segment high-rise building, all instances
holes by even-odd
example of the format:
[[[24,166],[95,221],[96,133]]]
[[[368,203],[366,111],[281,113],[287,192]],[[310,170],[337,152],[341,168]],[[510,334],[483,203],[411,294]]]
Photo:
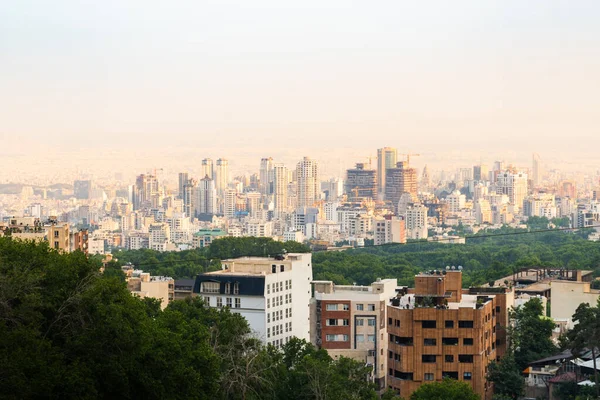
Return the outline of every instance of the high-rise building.
[[[196,205],[197,199],[196,195],[198,183],[197,179],[191,178],[186,183],[183,188],[183,194],[182,198],[183,202],[183,209],[187,216],[191,218],[195,216]]]
[[[320,184],[318,163],[308,157],[304,157],[302,161],[298,162],[296,169],[297,189],[296,195],[297,197],[297,206],[300,207],[311,206],[320,198]]]
[[[387,169],[386,185],[385,190],[385,199],[390,202],[397,212],[398,203],[402,194],[404,193],[408,193],[412,196],[413,200],[417,200],[417,178],[416,169],[412,168],[409,168],[408,162],[403,161],[397,162],[396,167]]]
[[[387,324],[386,305],[388,300],[396,295],[397,283],[396,279],[379,279],[368,286],[353,286],[336,285],[330,281],[319,281],[313,282],[314,296],[311,302],[311,342],[319,348],[326,349],[330,356],[335,357],[342,356],[351,358],[373,367],[372,377],[377,389],[381,391],[386,389],[388,343],[386,329]]]
[[[395,148],[385,147],[377,150],[377,172],[378,192],[380,196],[384,196],[386,188],[387,169],[394,168],[396,167],[397,159],[397,151]]]
[[[481,199],[476,200],[474,204],[474,211],[475,217],[477,224],[492,223],[493,217],[491,207],[489,201],[483,198],[479,198]]]
[[[405,222],[403,218],[400,218],[390,215],[377,219],[374,222],[374,244],[379,245],[391,243],[406,243],[406,235]]]
[[[501,332],[506,326],[507,305],[514,293],[508,289],[497,290],[492,293],[479,293],[476,287],[472,294],[462,294],[462,271],[453,270],[433,271],[415,276],[415,287],[413,291],[404,290],[399,292],[387,308],[387,336],[389,340],[387,359],[387,386],[398,392],[404,398],[410,398],[411,394],[423,384],[442,381],[445,377],[467,382],[482,400],[491,398],[491,388],[486,381],[486,374],[488,365],[502,355],[500,351],[505,342]]]
[[[421,239],[426,239],[428,236],[428,228],[427,213],[428,209],[426,206],[419,204],[409,204],[406,210],[405,217],[405,225],[407,234],[407,238],[416,240]]]
[[[187,186],[189,179],[189,175],[187,172],[183,172],[178,174],[178,194],[179,198],[183,199],[184,197],[184,188],[186,184]]]
[[[274,164],[273,160],[270,156],[269,158],[261,158],[259,181],[259,190],[262,195],[268,195],[273,193],[272,182],[273,184],[273,173]]]
[[[311,254],[290,253],[283,257],[270,258],[264,257],[247,257],[236,259],[222,260],[222,269],[218,271],[202,274],[196,278],[194,292],[201,296],[208,307],[229,307],[231,311],[242,315],[248,321],[250,328],[264,343],[276,346],[282,346],[294,337],[310,341],[310,306],[312,273]]]
[[[476,181],[484,181],[488,180],[488,167],[485,165],[475,165],[473,168],[473,180]]]
[[[142,174],[137,177],[133,192],[133,206],[134,210],[152,207],[152,202],[159,193],[159,186],[158,181],[155,175],[146,174]]]
[[[261,210],[261,194],[258,192],[247,192],[246,195],[246,208],[250,217],[255,219],[258,218],[259,211]]]
[[[540,157],[537,153],[533,153],[532,158],[532,176],[531,178],[533,182],[533,185],[536,187],[541,183],[540,178],[541,173],[540,166]]]
[[[91,197],[92,185],[91,180],[75,180],[74,183],[74,197],[77,199],[88,199]]]
[[[200,176],[203,177],[207,176],[211,179],[215,180],[214,168],[214,164],[212,159],[208,158],[202,160],[201,165],[201,172]]]
[[[216,162],[216,166],[214,171],[214,175],[215,187],[217,191],[218,196],[222,198],[224,191],[228,185],[229,179],[228,160],[219,158]]]
[[[283,163],[278,163],[273,165],[273,183],[274,205],[274,209],[275,217],[278,218],[288,209],[288,191],[289,175],[287,167]]]
[[[223,199],[224,197],[223,206],[223,215],[227,218],[232,218],[235,216],[236,210],[237,191],[235,189],[231,189],[228,188],[224,190]]]
[[[196,189],[195,216],[217,214],[217,207],[215,182],[206,175],[205,178],[201,179]]]
[[[522,209],[524,199],[528,193],[528,175],[522,172],[515,172],[503,171],[497,175],[497,182],[496,186],[498,194],[504,194],[508,196],[510,202],[514,207],[516,211]]]
[[[348,169],[347,172],[346,186],[345,190],[350,201],[359,201],[365,199],[370,199],[377,200],[377,171],[372,169],[365,169],[365,164],[361,163],[357,163],[355,169]]]

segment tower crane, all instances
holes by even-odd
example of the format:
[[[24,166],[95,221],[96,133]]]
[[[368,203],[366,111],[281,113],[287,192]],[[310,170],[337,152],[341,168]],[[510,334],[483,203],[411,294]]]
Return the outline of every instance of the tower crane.
[[[406,159],[409,165],[410,165],[410,157],[413,156],[420,156],[420,154],[414,153],[399,153],[399,155],[407,156],[406,157]]]

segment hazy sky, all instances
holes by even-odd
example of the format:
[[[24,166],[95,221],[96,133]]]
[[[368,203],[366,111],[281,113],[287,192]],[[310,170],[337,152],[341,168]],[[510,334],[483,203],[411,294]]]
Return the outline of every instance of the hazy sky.
[[[483,151],[541,152],[547,158],[559,152],[597,154],[600,143],[600,1],[505,0],[499,1],[329,1],[243,0],[239,1],[5,0],[0,3],[0,155],[35,148],[74,150],[143,148],[253,149],[267,155],[298,148],[324,153],[337,146],[373,153],[375,148],[387,145],[424,153]]]

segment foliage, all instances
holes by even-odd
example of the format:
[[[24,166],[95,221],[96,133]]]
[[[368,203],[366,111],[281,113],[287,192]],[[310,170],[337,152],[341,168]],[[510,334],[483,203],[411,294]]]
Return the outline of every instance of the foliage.
[[[299,399],[376,399],[376,392],[366,378],[370,370],[362,363],[345,358],[333,360],[325,351],[316,349],[308,343],[293,339],[281,351],[271,347],[265,347],[252,334],[245,319],[227,308],[219,309],[205,307],[200,297],[171,302],[165,310],[161,310],[159,300],[138,298],[128,291],[115,264],[106,269],[115,273],[100,274],[98,261],[81,253],[61,254],[43,244],[15,241],[0,237],[0,398],[13,399],[43,398],[78,399],[114,398],[133,399]]]
[[[496,395],[503,396],[510,399],[518,399],[523,393],[525,383],[511,350],[498,362],[493,361],[489,366],[487,378],[490,381],[494,383],[494,392]]]
[[[243,238],[225,237],[214,240],[209,247],[178,252],[161,252],[149,249],[131,250],[117,250],[113,255],[119,261],[114,265],[118,266],[130,263],[141,269],[154,275],[170,276],[175,279],[192,278],[201,273],[221,269],[220,260],[244,256],[278,255],[284,252],[292,253],[296,252],[305,253],[311,251],[307,246],[293,241],[283,242],[278,242],[268,238],[243,237]]]
[[[463,381],[457,381],[446,377],[443,381],[430,383],[421,385],[417,390],[412,393],[410,400],[479,400],[479,396],[475,393],[470,385]]]
[[[559,350],[551,340],[552,332],[555,325],[553,321],[543,315],[543,305],[540,299],[536,298],[532,298],[523,305],[509,311],[509,317],[512,322],[512,327],[508,330],[510,346],[514,353],[514,359],[519,371],[524,370],[531,362],[551,355]]]
[[[414,285],[414,275],[423,270],[443,269],[448,265],[463,265],[463,287],[482,285],[511,274],[520,267],[534,266],[556,268],[592,269],[600,276],[600,247],[598,243],[585,240],[581,235],[565,231],[533,233],[513,235],[527,230],[504,227],[495,231],[485,231],[469,237],[465,245],[458,245],[421,241],[402,244],[393,244],[352,249],[341,252],[318,252],[313,254],[313,271],[315,279],[332,280],[338,284],[358,284],[367,285],[379,278],[397,278],[400,285]],[[504,236],[489,237],[495,234],[508,234]]]

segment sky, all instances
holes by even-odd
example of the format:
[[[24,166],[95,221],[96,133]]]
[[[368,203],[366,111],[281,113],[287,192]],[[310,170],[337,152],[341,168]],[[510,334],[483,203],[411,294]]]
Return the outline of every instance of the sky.
[[[546,160],[596,156],[600,141],[600,1],[517,0],[401,1],[299,1],[243,0],[239,1],[7,0],[0,3],[0,158],[34,153],[90,155],[98,162],[105,155],[135,153],[137,158],[160,156],[165,148],[192,163],[206,156],[297,157],[308,153],[322,159],[345,153],[356,157],[373,155],[377,147],[390,146],[423,154],[422,160],[464,157],[501,158],[503,154],[528,159],[536,151]]]

